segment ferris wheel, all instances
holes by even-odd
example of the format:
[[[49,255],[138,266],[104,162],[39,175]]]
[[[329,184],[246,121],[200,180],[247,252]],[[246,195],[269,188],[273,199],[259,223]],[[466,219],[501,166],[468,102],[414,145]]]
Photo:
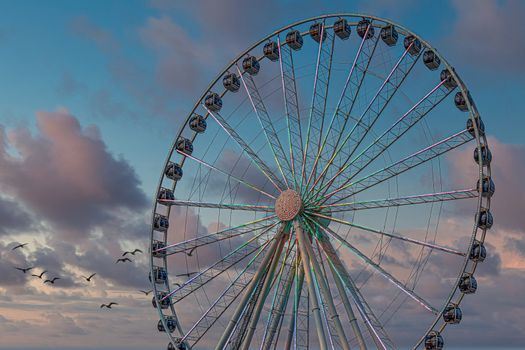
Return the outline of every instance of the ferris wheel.
[[[169,152],[157,190],[152,219],[150,279],[154,288],[153,305],[159,312],[158,330],[169,335],[168,349],[392,349],[402,347],[442,349],[446,325],[456,326],[462,319],[461,300],[478,289],[474,274],[477,264],[486,258],[485,235],[493,223],[489,202],[495,188],[490,174],[491,155],[480,115],[467,88],[451,65],[427,41],[400,25],[374,16],[347,13],[321,16],[294,23],[268,35],[235,58],[210,84],[182,125]],[[474,169],[475,177],[460,184],[461,176],[454,176],[450,163],[469,151],[467,167]]]

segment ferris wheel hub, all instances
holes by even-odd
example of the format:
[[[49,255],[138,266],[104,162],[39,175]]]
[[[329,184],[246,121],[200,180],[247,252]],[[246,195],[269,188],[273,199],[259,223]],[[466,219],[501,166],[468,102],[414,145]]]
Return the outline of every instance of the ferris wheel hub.
[[[293,219],[302,211],[303,207],[302,199],[298,192],[291,189],[287,189],[280,194],[275,203],[275,212],[278,218],[282,221],[289,221]]]

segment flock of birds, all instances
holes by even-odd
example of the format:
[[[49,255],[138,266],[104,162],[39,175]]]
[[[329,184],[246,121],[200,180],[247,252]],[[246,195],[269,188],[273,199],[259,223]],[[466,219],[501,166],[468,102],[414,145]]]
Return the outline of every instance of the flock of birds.
[[[43,280],[43,285],[48,283],[54,285],[56,281],[62,279],[57,276],[51,278],[47,270],[43,270],[38,274],[31,274],[31,276]],[[143,253],[143,251],[137,248],[132,251],[125,251],[122,255],[122,257],[117,259],[114,264],[116,264],[120,262],[124,263],[134,261],[125,256],[129,254],[134,256],[138,253]],[[34,269],[34,267],[18,267],[14,266],[14,268],[20,271],[25,274]],[[111,309],[113,305],[120,305],[113,301],[107,304],[101,304],[99,308],[104,308]],[[29,243],[21,243],[23,244],[18,244],[10,250],[14,251],[25,247]],[[89,283],[91,280],[97,273],[95,272],[88,276],[80,276],[83,278]],[[146,291],[140,290],[140,292],[144,293],[147,297],[153,290]],[[44,274],[48,274],[46,278],[44,278]],[[183,275],[189,275],[188,273]]]

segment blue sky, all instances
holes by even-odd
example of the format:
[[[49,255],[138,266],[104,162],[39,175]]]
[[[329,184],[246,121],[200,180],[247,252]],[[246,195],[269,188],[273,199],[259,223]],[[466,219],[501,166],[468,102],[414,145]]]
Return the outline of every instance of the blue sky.
[[[523,109],[525,94],[523,59],[525,55],[525,3],[518,1],[348,1],[270,1],[248,4],[239,0],[179,2],[164,0],[136,1],[6,1],[0,3],[0,127],[3,131],[2,140],[7,154],[27,160],[23,165],[32,170],[28,155],[47,154],[26,148],[34,147],[47,148],[47,138],[71,131],[81,136],[94,135],[96,142],[81,140],[74,144],[87,149],[85,159],[97,159],[126,180],[110,176],[101,179],[94,188],[109,192],[121,185],[130,190],[125,198],[109,198],[86,195],[90,216],[78,227],[56,214],[68,206],[59,200],[75,200],[74,196],[49,199],[51,208],[45,208],[46,198],[31,198],[31,194],[15,187],[24,185],[12,178],[0,177],[0,188],[8,194],[4,199],[18,203],[22,214],[0,210],[0,215],[13,215],[25,222],[0,229],[0,247],[7,250],[10,242],[34,239],[34,245],[46,253],[31,250],[26,255],[2,256],[11,263],[27,261],[46,262],[63,272],[69,271],[76,257],[65,264],[52,257],[76,246],[78,255],[94,260],[110,261],[119,249],[146,245],[149,233],[139,231],[146,225],[128,219],[122,212],[147,216],[165,159],[177,131],[208,84],[240,52],[267,34],[294,21],[320,14],[340,12],[366,13],[387,18],[404,25],[434,45],[458,71],[472,93],[494,146],[495,159],[502,158],[497,174],[503,179],[502,191],[510,197],[497,197],[493,210],[506,220],[497,230],[492,244],[497,255],[512,251],[509,258],[498,265],[494,281],[507,281],[516,292],[525,286],[525,224],[515,215],[525,209],[521,178],[525,173],[525,149]],[[120,276],[122,272],[113,267],[94,291],[90,293],[71,279],[68,292],[54,293],[21,279],[16,284],[0,278],[0,329],[3,347],[28,346],[67,347],[71,343],[106,348],[128,345],[164,347],[168,339],[155,331],[156,316],[149,299],[136,294],[136,289],[149,287],[138,277]],[[521,300],[499,301],[496,284],[479,298],[488,315],[480,311],[477,315],[488,322],[501,322],[488,343],[481,333],[487,327],[478,320],[454,336],[458,338],[475,334],[475,346],[492,345],[515,346],[524,340],[525,329],[512,321],[522,319],[525,302]],[[89,303],[117,296],[125,300],[126,307],[115,311],[107,321],[116,323],[134,313],[127,323],[114,328],[119,341],[95,325],[101,316],[89,314],[84,322],[78,322]],[[19,328],[31,327],[44,318],[46,325],[20,344]],[[146,258],[140,257],[135,266],[137,276],[148,268]],[[75,292],[82,296],[80,304],[65,302],[71,308],[53,307],[65,300],[74,300]],[[90,188],[84,178],[66,180],[80,189]],[[78,262],[83,271],[95,268],[96,263]],[[33,183],[35,195],[51,194]],[[92,238],[113,233],[116,241]],[[26,295],[27,303],[14,297],[17,292]],[[57,188],[60,184],[51,181],[48,188]],[[41,173],[53,177],[52,168]],[[108,249],[99,255],[89,251]],[[90,172],[79,163],[76,169]],[[512,328],[514,337],[508,337],[507,330]]]

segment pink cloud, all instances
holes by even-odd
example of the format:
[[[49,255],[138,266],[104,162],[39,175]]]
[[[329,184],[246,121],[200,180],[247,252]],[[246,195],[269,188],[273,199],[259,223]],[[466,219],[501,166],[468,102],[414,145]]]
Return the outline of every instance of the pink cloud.
[[[144,209],[147,201],[139,187],[140,183],[134,170],[125,159],[116,157],[112,155],[101,138],[97,127],[93,126],[83,128],[75,117],[66,110],[62,109],[55,112],[37,112],[37,132],[33,136],[27,127],[7,131],[7,139],[2,132],[3,143],[0,147],[0,167],[4,170],[0,174],[0,187],[9,194],[15,196],[42,220],[54,227],[70,233],[89,230],[115,217],[118,211],[135,211]],[[7,151],[9,147],[16,150],[17,156]]]

